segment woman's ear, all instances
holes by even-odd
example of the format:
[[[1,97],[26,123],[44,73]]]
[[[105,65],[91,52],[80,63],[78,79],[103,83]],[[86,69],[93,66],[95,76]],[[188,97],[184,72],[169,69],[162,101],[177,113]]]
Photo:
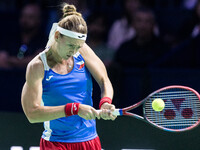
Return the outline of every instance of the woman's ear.
[[[57,43],[58,40],[60,35],[59,31],[56,31],[54,35],[54,38]]]

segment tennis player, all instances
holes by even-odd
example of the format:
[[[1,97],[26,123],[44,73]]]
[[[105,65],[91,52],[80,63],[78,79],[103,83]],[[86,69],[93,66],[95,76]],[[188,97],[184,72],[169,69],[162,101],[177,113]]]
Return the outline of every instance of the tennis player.
[[[29,121],[32,123],[44,122],[44,131],[41,139],[40,146],[40,150],[101,150],[101,146],[99,138],[96,131],[96,127],[95,118],[108,120],[109,119],[113,120],[117,117],[109,113],[115,110],[115,106],[111,104],[113,95],[113,89],[104,65],[85,42],[87,35],[87,26],[80,13],[77,12],[75,7],[72,5],[65,4],[63,8],[63,17],[59,22],[54,24],[51,30],[48,43],[47,44],[47,48],[32,60],[27,66],[26,79],[22,92],[22,107]],[[99,106],[102,112],[98,114],[97,110],[93,108],[92,95],[92,80],[91,75],[93,76],[100,86],[102,99],[100,101]]]

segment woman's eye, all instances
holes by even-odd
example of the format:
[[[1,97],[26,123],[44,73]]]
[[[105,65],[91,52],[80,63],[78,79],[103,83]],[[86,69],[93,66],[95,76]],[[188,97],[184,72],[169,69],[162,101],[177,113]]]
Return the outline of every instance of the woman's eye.
[[[69,47],[75,50],[81,49],[80,48],[80,46],[72,45],[68,45]]]

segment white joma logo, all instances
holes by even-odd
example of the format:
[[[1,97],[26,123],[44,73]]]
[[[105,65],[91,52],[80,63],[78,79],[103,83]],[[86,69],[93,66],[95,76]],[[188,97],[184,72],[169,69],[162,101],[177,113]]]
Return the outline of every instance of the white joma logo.
[[[50,76],[48,76],[50,77],[45,80],[48,81],[54,76],[52,75]]]
[[[76,105],[75,104],[74,106],[75,112],[77,109]]]

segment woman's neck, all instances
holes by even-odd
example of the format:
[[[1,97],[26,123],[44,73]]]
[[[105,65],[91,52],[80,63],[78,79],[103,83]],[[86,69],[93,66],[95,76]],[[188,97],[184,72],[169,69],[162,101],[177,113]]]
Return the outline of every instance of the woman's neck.
[[[62,58],[58,55],[53,46],[51,46],[48,50],[46,54],[48,63],[49,63],[50,67],[52,67],[56,65],[57,64],[62,64],[63,62]]]

